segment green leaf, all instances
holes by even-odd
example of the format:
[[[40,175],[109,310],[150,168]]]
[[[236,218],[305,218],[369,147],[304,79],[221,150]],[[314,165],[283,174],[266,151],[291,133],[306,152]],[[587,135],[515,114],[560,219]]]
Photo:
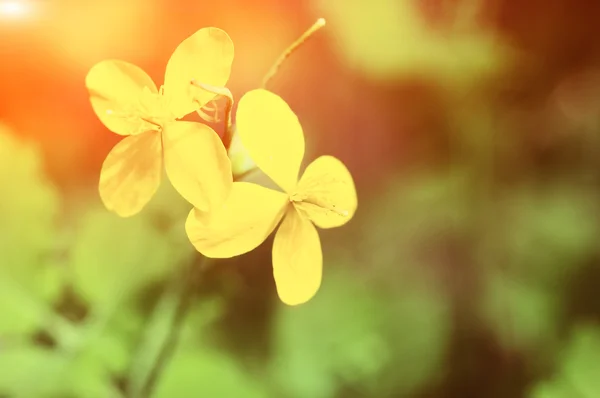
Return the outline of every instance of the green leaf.
[[[203,349],[187,347],[182,347],[167,368],[160,381],[154,396],[158,398],[196,398],[200,396],[213,397],[227,397],[264,398],[268,397],[262,385],[243,372],[239,365],[233,359],[209,349]]]
[[[569,380],[578,391],[582,392],[585,397],[596,397],[600,388],[600,378],[598,378],[598,365],[600,362],[600,330],[597,325],[580,325],[573,330],[571,340],[566,350],[564,361],[562,365],[562,372],[565,378]]]
[[[132,353],[137,343],[142,330],[143,325],[138,314],[134,313],[128,308],[124,309],[120,309],[112,318],[105,328],[95,335],[87,342],[80,354],[92,362],[97,363],[97,366],[113,374],[124,374],[130,365]],[[124,316],[129,317],[127,323],[134,321],[138,323],[133,330],[129,329],[131,325],[125,323]]]
[[[531,398],[587,398],[587,397],[577,393],[573,388],[573,387],[561,380],[557,380],[557,381],[541,383],[535,387],[532,391],[529,396]]]
[[[191,249],[181,249],[180,235],[176,234],[175,239],[169,235],[169,231],[161,231],[143,214],[137,217],[122,219],[99,207],[91,209],[81,218],[76,238],[71,250],[70,267],[73,273],[73,280],[76,291],[97,309],[110,309],[121,300],[125,300],[147,284],[161,280],[173,272],[177,272],[185,258],[192,254]]]
[[[598,379],[598,364],[600,360],[600,328],[595,324],[581,324],[573,328],[569,342],[560,356],[561,360],[559,370],[553,379],[541,382],[533,388],[529,395],[530,398],[596,398],[600,389],[600,379]]]
[[[0,355],[0,394],[6,394],[17,397],[78,397],[101,398],[116,398],[120,397],[111,384],[110,375],[95,361],[91,361],[85,357],[74,360],[56,351],[49,350],[34,346],[25,346],[7,350]]]
[[[43,350],[33,346],[24,346],[11,349],[2,349],[0,356],[0,393],[15,396],[44,396],[46,392],[52,388],[53,380],[57,378],[60,373],[63,364],[59,357],[55,356],[52,351]],[[36,375],[35,383],[30,382],[32,373]]]
[[[58,380],[61,384],[57,388],[57,392],[74,397],[107,398],[122,398],[122,395],[113,384],[111,374],[102,363],[92,356],[82,356],[75,361],[69,362],[64,372]]]
[[[78,345],[65,347],[60,346],[55,349],[49,349],[31,344],[19,345],[12,342],[5,348],[0,347],[0,396],[4,393],[20,397],[60,397],[121,398],[121,393],[117,391],[113,381],[115,377],[124,375],[126,370],[130,366],[131,354],[139,338],[142,325],[138,316],[127,306],[114,313],[111,320],[100,330],[92,330],[90,336],[85,333],[91,331],[81,327],[75,340]],[[35,383],[31,383],[31,376],[35,374]]]

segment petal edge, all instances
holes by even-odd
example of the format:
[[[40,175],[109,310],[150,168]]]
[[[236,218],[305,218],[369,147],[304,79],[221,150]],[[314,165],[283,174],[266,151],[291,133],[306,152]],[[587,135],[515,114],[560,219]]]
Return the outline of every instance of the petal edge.
[[[221,205],[229,194],[233,180],[231,169],[231,164],[221,140],[216,132],[208,126],[200,123],[184,121],[176,121],[166,125],[162,134],[163,140],[165,169],[170,181],[175,189],[189,202],[197,208],[204,211],[208,211]]]
[[[293,190],[297,182],[299,170],[305,151],[305,143],[302,128],[297,117],[286,102],[279,96],[262,88],[246,93],[239,101],[236,119],[237,131],[242,143],[257,166],[285,191],[289,193]]]
[[[294,207],[290,207],[286,214],[280,227],[275,236],[272,252],[273,256],[273,272],[278,294],[283,303],[293,306],[302,304],[308,301],[316,294],[320,287],[322,278],[322,266],[323,260],[320,239],[317,231],[313,224],[299,213]]]
[[[295,202],[296,206],[313,222],[320,228],[332,228],[342,226],[351,220],[355,213],[358,205],[356,190],[351,174],[344,164],[338,159],[332,156],[326,155],[318,158],[308,165],[297,186],[296,196],[303,201]]]
[[[287,202],[287,198],[285,194],[265,188],[255,184],[243,182],[235,182],[232,187],[231,194],[221,208],[207,214],[194,209],[190,213],[186,222],[186,232],[195,249],[209,258],[228,258],[240,255],[248,252],[259,246],[271,233],[275,228],[280,220]]]
[[[86,76],[85,83],[90,95],[90,100],[93,110],[104,125],[111,131],[120,135],[132,135],[142,133],[150,129],[147,124],[140,117],[140,108],[139,99],[145,87],[152,93],[157,93],[157,88],[153,81],[142,69],[135,65],[121,60],[105,60],[94,65]]]
[[[207,27],[199,30],[181,42],[174,51],[169,60],[166,67],[164,84],[165,95],[169,98],[170,108],[178,119],[201,108],[214,98],[215,94],[191,85],[192,80],[209,85],[224,88],[229,78],[234,55],[234,46],[228,34],[224,31],[215,27]]]
[[[99,194],[106,208],[122,217],[129,217],[139,213],[152,198],[159,186],[162,172],[162,165],[160,137],[158,132],[149,132],[139,135],[126,137],[113,147],[107,156],[102,166],[99,184]]]

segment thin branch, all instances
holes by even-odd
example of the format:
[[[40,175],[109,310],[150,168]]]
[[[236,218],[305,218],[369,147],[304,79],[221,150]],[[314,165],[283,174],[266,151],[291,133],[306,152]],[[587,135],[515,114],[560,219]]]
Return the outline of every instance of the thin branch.
[[[140,391],[135,397],[147,398],[151,396],[165,367],[171,359],[175,351],[179,338],[180,332],[190,310],[194,294],[200,280],[200,276],[210,264],[209,258],[202,256],[199,262],[193,263],[189,272],[184,274],[178,303],[167,335]],[[193,80],[189,83],[195,86],[228,99],[225,111],[225,130],[223,140],[224,145],[228,150],[231,144],[233,132],[231,115],[234,101],[230,90],[224,87],[217,87]],[[281,55],[264,78],[262,86],[265,87],[278,70],[281,65],[296,49],[306,41],[318,30],[325,25],[325,21],[322,17],[312,26]],[[243,174],[242,178],[247,176],[257,169],[253,169]]]
[[[192,306],[194,294],[201,280],[200,276],[210,265],[210,261],[207,257],[201,256],[199,260],[192,263],[188,271],[183,273],[181,282],[181,290],[177,306],[170,325],[168,334],[163,342],[158,355],[137,397],[150,397],[155,389],[160,378],[166,366],[170,361],[173,356],[178,343],[182,327]]]
[[[325,26],[326,22],[324,18],[319,18],[317,21],[283,52],[273,65],[265,76],[262,82],[262,88],[266,88],[271,79],[276,75],[280,67],[287,58],[299,47],[305,42],[315,33],[321,28]]]

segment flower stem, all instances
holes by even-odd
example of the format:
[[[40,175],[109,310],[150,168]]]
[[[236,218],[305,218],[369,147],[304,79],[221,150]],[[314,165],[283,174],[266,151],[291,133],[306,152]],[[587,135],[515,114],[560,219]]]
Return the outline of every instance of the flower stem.
[[[189,268],[185,269],[182,275],[176,282],[176,288],[179,292],[173,314],[170,318],[170,322],[166,336],[162,342],[146,376],[138,390],[129,390],[127,396],[139,398],[151,397],[166,366],[170,361],[174,354],[176,349],[182,327],[192,307],[193,299],[194,294],[201,280],[201,275],[210,267],[211,263],[209,258],[200,255],[199,259],[191,263]],[[163,298],[169,301],[172,297],[170,292],[166,292]]]
[[[150,397],[154,391],[162,373],[174,354],[179,338],[180,332],[190,310],[194,293],[199,283],[201,274],[211,265],[209,258],[201,256],[199,261],[192,263],[190,269],[186,271],[179,282],[179,295],[175,309],[165,338],[161,343],[159,350],[140,388],[135,391],[129,391],[127,396],[133,398]],[[217,87],[192,80],[191,84],[210,92],[227,98],[227,103],[225,111],[225,120],[223,142],[225,148],[229,149],[233,137],[232,110],[234,101],[231,91],[224,87]],[[320,18],[313,25],[280,56],[263,80],[262,87],[266,86],[279,69],[281,65],[292,53],[318,30],[326,24],[324,18]],[[170,300],[171,296],[165,293],[165,299]],[[242,175],[245,176],[255,170],[253,169]]]
[[[262,82],[262,88],[266,88],[271,79],[275,76],[283,62],[299,47],[311,37],[315,33],[321,28],[325,26],[326,22],[324,18],[320,18],[306,31],[293,43],[283,52],[273,65],[265,76]]]

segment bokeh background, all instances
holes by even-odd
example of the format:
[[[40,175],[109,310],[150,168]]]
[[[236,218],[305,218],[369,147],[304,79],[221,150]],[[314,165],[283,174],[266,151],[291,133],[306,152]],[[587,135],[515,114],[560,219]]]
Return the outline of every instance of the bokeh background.
[[[306,163],[325,153],[343,159],[354,175],[359,195],[359,211],[345,227],[321,232],[325,265],[322,288],[312,302],[288,308],[277,299],[270,266],[271,238],[251,254],[217,263],[196,280],[190,311],[178,331],[172,357],[165,360],[151,397],[314,398],[404,397],[427,398],[600,398],[600,57],[600,2],[581,0],[323,0],[297,1],[257,0],[202,1],[168,0],[0,0],[0,375],[0,398],[103,398],[139,396],[171,327],[186,273],[199,264],[182,228],[189,208],[166,182],[144,212],[125,221],[103,209],[96,188],[102,161],[119,137],[106,130],[92,112],[83,80],[93,63],[113,57],[140,65],[160,85],[167,60],[179,42],[203,26],[217,26],[230,33],[236,53],[229,86],[236,99],[257,86],[277,56],[320,16],[328,23],[283,65],[270,88],[288,101],[304,125],[307,143]]]

